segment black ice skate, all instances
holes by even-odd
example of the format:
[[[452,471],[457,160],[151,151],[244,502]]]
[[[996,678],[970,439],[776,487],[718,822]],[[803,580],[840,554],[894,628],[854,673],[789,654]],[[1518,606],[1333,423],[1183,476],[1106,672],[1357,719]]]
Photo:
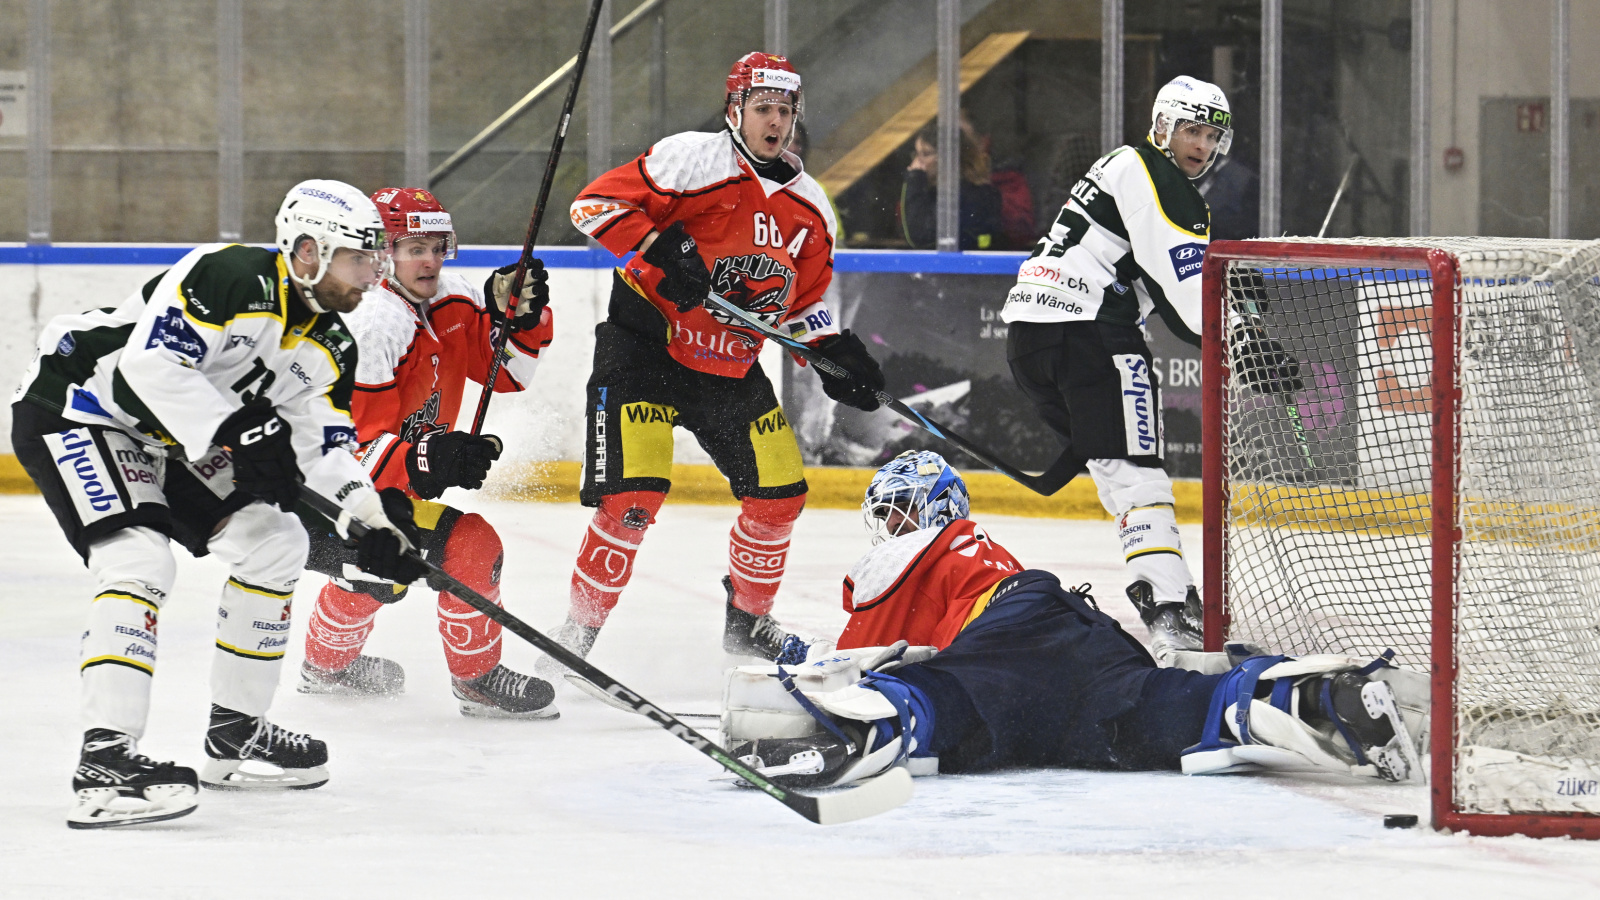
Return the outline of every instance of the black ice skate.
[[[1395,782],[1407,780],[1420,766],[1415,749],[1400,713],[1392,688],[1385,681],[1371,680],[1357,672],[1345,672],[1311,680],[1299,685],[1301,718],[1315,725],[1331,725],[1351,751],[1358,765],[1373,765],[1384,780]]]
[[[460,711],[464,716],[491,718],[553,719],[559,717],[559,712],[554,703],[554,689],[551,684],[539,678],[522,675],[498,664],[486,674],[470,681],[452,678],[452,689],[460,704]]]
[[[202,770],[200,781],[207,788],[219,790],[275,790],[316,788],[327,782],[329,776],[325,766],[328,756],[325,742],[283,729],[265,720],[213,704],[205,748],[210,759]],[[245,763],[256,763],[251,768],[244,768]]]
[[[802,789],[810,787],[832,785],[846,766],[861,757],[866,743],[867,723],[839,719],[836,723],[851,741],[847,743],[829,732],[794,738],[767,738],[733,741],[727,746],[730,754],[769,780],[782,786]]]
[[[1184,603],[1170,602],[1157,604],[1154,600],[1154,589],[1148,582],[1141,580],[1128,585],[1126,593],[1150,632],[1150,653],[1161,665],[1170,665],[1173,652],[1186,650],[1195,651],[1203,650],[1203,609],[1196,587],[1190,586]]]
[[[734,592],[731,577],[725,575],[722,582],[727,594],[725,629],[723,643],[724,651],[730,654],[753,657],[766,661],[772,661],[784,651],[785,641],[792,635],[782,628],[770,614],[757,616],[735,606],[733,602]]]
[[[129,735],[107,729],[91,729],[85,733],[80,758],[73,780],[76,800],[68,815],[68,826],[75,829],[98,828],[164,821],[191,814],[197,806],[197,780],[195,770],[168,762],[156,762],[135,752],[135,742]]]
[[[600,629],[596,627],[581,625],[568,616],[561,625],[549,633],[550,637],[581,659],[586,659],[593,647]],[[569,671],[568,667],[548,655],[543,655],[535,663],[534,670],[536,675],[545,680],[553,683]]]
[[[403,693],[405,677],[403,667],[391,660],[362,654],[343,670],[335,671],[324,670],[307,661],[302,662],[298,692],[308,694],[359,696],[392,695]]]

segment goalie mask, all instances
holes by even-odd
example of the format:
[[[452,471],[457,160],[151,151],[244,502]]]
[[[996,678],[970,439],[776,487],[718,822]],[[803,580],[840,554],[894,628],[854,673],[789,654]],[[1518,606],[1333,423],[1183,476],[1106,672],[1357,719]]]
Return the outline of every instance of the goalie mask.
[[[1217,128],[1221,133],[1216,150],[1199,175],[1204,175],[1219,156],[1226,155],[1230,151],[1232,139],[1231,114],[1225,93],[1218,86],[1187,76],[1179,76],[1162,87],[1156,97],[1152,110],[1152,123],[1149,135],[1150,142],[1172,159],[1173,154],[1168,145],[1171,137],[1179,127],[1191,121]]]
[[[781,150],[787,150],[794,138],[796,127],[803,117],[804,107],[800,76],[786,57],[757,51],[746,54],[735,62],[726,81],[725,118],[735,140],[747,155],[753,156],[742,135],[743,111],[752,96],[766,93],[781,94],[793,105],[794,117],[787,136],[783,140]],[[726,116],[726,106],[731,103],[736,107],[732,117]]]
[[[375,262],[387,271],[389,258],[388,239],[378,209],[366,195],[352,186],[339,181],[314,179],[302,182],[289,190],[275,217],[276,244],[288,263],[301,239],[308,238],[316,242],[319,264],[313,277],[305,278],[295,273],[293,265],[288,265],[290,278],[301,288],[306,304],[319,314],[326,312],[314,297],[312,289],[325,275],[337,249],[344,248],[375,255]]]
[[[937,528],[970,515],[969,493],[960,475],[937,453],[930,451],[906,451],[878,470],[869,484],[862,506],[863,516],[874,546],[890,538],[922,529]]]

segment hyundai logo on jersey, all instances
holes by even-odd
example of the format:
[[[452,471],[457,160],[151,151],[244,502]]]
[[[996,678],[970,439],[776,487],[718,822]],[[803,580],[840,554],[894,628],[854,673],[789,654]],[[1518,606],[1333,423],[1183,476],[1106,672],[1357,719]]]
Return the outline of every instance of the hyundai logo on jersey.
[[[1200,272],[1203,264],[1206,245],[1197,243],[1187,243],[1168,249],[1178,281],[1182,281]]]
[[[357,434],[353,428],[341,425],[324,426],[323,454],[325,454],[336,448],[343,448],[353,451],[358,443]]]

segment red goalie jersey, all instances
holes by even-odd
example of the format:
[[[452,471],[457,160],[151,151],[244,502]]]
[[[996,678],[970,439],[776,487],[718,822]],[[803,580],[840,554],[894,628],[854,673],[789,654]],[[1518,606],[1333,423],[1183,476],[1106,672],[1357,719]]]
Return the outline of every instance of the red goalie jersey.
[[[904,639],[914,646],[947,647],[968,623],[983,611],[999,582],[1024,568],[1007,550],[993,542],[982,528],[970,519],[958,519],[939,529],[923,529],[890,539],[875,547],[858,561],[844,581],[843,606],[852,615],[837,644],[839,649],[888,645]]]
[[[466,379],[481,383],[486,379],[492,352],[491,339],[494,324],[481,289],[456,272],[441,271],[436,295],[419,308],[385,285],[369,292],[355,311],[341,316],[357,340],[359,354],[352,410],[362,448],[362,463],[378,488],[399,487],[411,491],[405,460],[413,443],[428,432],[454,430]],[[510,335],[495,392],[521,392],[531,381],[539,354],[552,340],[553,318],[547,306],[537,329]]]
[[[799,158],[785,151],[783,158],[797,174],[784,185],[762,178],[736,149],[729,132],[688,132],[665,138],[636,160],[608,172],[581,191],[570,210],[574,225],[620,257],[635,249],[652,230],[661,231],[682,219],[712,276],[713,290],[767,322],[808,343],[839,331],[821,298],[832,276],[835,224],[831,207],[819,185],[803,171]],[[764,338],[747,328],[733,328],[699,306],[683,314],[657,293],[662,271],[636,255],[624,265],[624,276],[662,313],[671,357],[693,370],[741,378],[755,361]]]

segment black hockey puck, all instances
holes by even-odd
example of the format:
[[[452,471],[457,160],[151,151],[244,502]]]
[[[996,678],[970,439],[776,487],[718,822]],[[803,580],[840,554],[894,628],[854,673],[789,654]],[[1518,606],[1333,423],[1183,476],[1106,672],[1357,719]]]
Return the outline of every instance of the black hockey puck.
[[[1411,828],[1416,826],[1419,820],[1418,816],[1413,814],[1386,814],[1383,819],[1385,828]]]

